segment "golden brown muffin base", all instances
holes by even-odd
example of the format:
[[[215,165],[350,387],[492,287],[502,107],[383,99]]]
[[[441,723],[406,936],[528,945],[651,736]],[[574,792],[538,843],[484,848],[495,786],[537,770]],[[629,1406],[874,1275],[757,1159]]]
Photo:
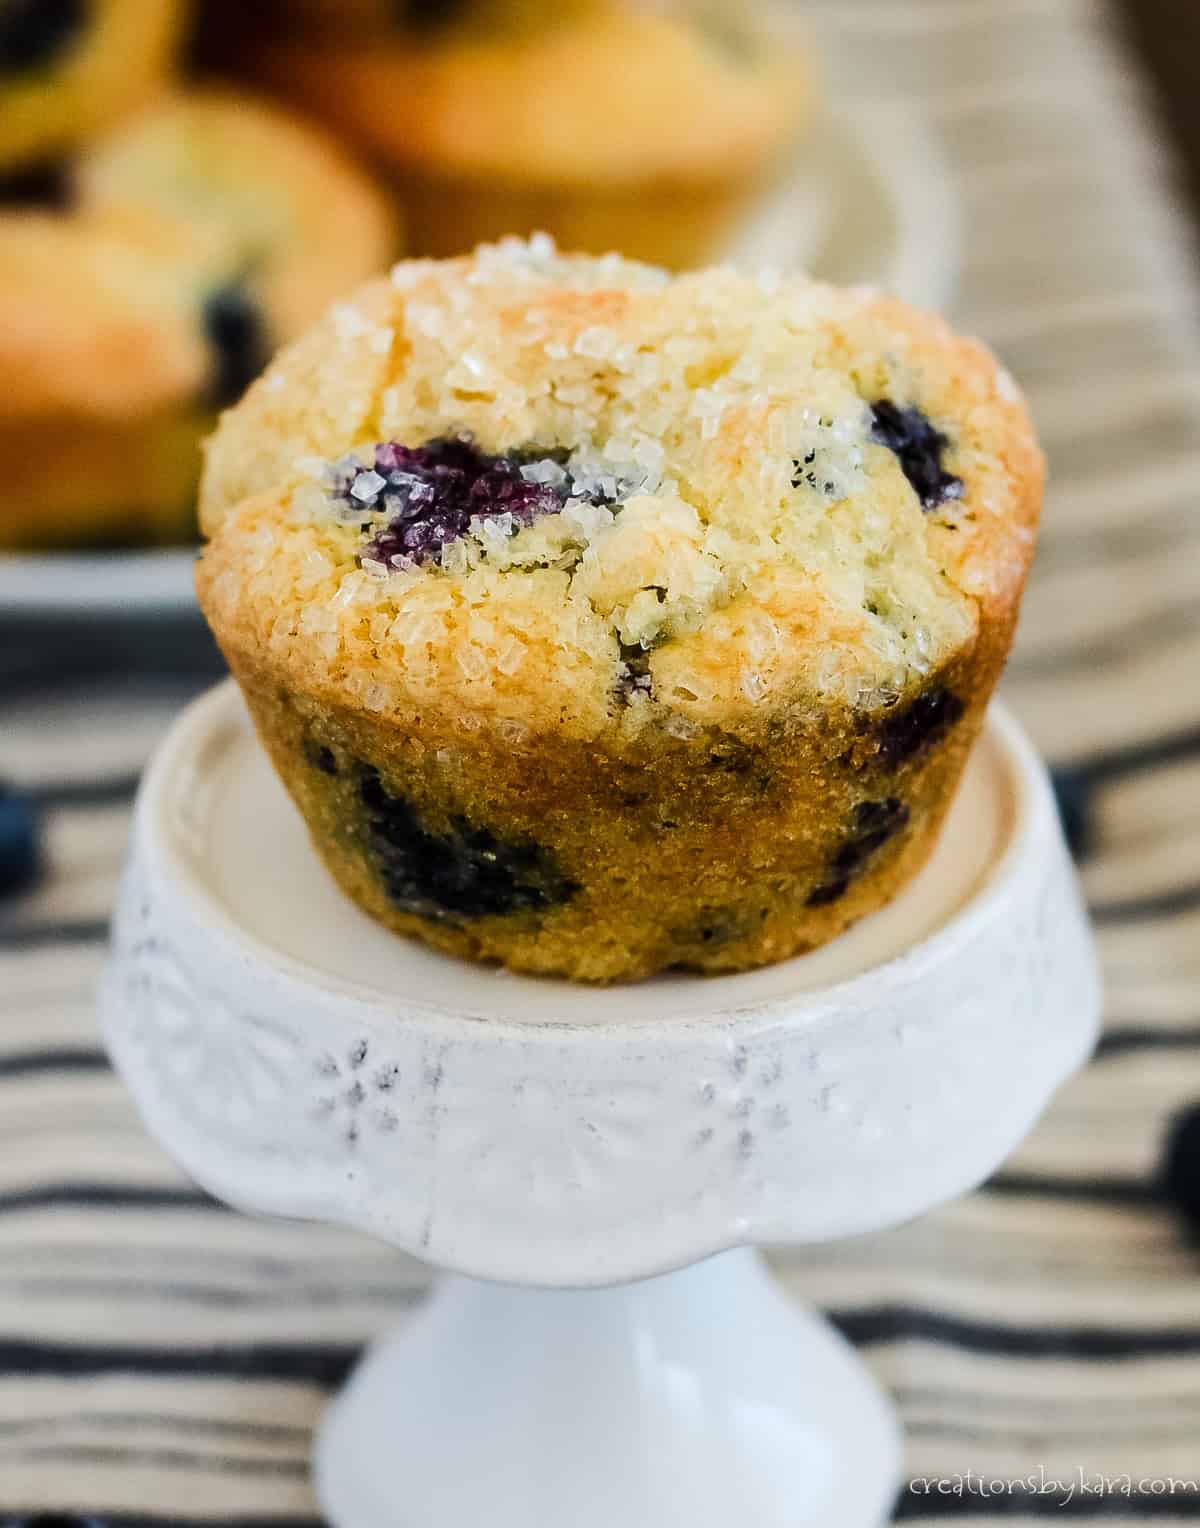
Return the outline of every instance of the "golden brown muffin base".
[[[515,744],[486,726],[423,711],[399,726],[347,706],[314,683],[305,689],[219,626],[217,633],[271,759],[304,817],[317,852],[346,894],[383,925],[454,955],[589,982],[635,981],[672,966],[712,973],[750,969],[816,948],[889,900],[919,869],[933,849],[1006,650],[1009,632],[996,630],[925,685],[921,695],[948,692],[965,706],[955,722],[900,759],[886,740],[921,696],[910,692],[888,713],[820,718],[778,710],[741,737],[710,730],[686,739],[658,730],[616,753],[600,745],[550,737]],[[485,830],[501,845],[534,846],[544,855],[551,887],[573,882],[575,894],[537,909],[473,918],[424,916],[396,905],[384,885],[361,795],[363,770],[375,770],[388,795],[402,798],[428,833],[442,838]],[[907,809],[906,824],[851,871],[839,895],[838,857],[854,837],[859,804],[895,802]],[[210,613],[203,561],[198,575],[202,599]]]

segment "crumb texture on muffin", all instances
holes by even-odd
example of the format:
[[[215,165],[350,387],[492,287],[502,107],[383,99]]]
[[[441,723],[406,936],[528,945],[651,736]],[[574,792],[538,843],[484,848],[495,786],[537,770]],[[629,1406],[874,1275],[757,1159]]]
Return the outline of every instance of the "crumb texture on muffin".
[[[891,892],[926,854],[1009,644],[1040,505],[1041,459],[1018,391],[988,354],[938,321],[871,293],[716,269],[676,278],[614,258],[566,258],[538,239],[484,248],[459,261],[409,263],[336,308],[257,382],[210,443],[201,514],[211,543],[198,574],[203,603],[291,789],[328,831],[323,851],[342,880],[379,917],[450,947],[532,968],[611,978],[678,962],[713,968],[757,963],[821,941]],[[387,853],[372,838],[361,770],[403,806],[402,884],[425,839],[496,854],[516,899],[507,911],[432,918],[409,896],[388,899]],[[335,773],[311,765],[313,747],[327,749]]]

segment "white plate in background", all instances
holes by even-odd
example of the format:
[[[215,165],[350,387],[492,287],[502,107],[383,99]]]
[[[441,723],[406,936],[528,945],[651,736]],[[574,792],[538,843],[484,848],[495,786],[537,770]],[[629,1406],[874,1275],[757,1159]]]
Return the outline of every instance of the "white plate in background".
[[[128,617],[177,614],[195,608],[192,570],[197,552],[195,546],[138,551],[27,553],[0,554],[0,615],[92,618],[98,615]]]
[[[945,308],[953,298],[961,250],[958,208],[939,145],[917,119],[889,108],[846,114],[826,113],[817,120],[789,172],[739,234],[726,256],[745,269],[807,270],[825,280],[881,286],[922,307]],[[0,617],[134,617],[185,613],[195,607],[192,575],[195,547],[138,551],[0,554]]]

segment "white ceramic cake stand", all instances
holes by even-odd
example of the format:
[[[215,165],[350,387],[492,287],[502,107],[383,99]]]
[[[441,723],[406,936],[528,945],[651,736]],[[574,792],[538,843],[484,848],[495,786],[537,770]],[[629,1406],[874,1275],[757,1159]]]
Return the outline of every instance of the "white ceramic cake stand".
[[[784,1299],[749,1246],[822,1240],[895,1223],[971,1187],[993,1170],[1092,1045],[1098,1012],[1097,978],[1087,928],[1042,767],[1010,717],[994,709],[932,863],[895,903],[819,953],[757,973],[596,991],[461,965],[385,933],[340,896],[313,855],[298,818],[252,738],[237,692],[225,684],[182,716],[146,774],[101,1002],[111,1051],[154,1133],[202,1185],[242,1209],[330,1220],[358,1227],[449,1271],[422,1312],[368,1355],[325,1420],[316,1455],[317,1494],[337,1528],[868,1528],[885,1520],[899,1479],[900,1439],[892,1411],[851,1349],[823,1320]]]

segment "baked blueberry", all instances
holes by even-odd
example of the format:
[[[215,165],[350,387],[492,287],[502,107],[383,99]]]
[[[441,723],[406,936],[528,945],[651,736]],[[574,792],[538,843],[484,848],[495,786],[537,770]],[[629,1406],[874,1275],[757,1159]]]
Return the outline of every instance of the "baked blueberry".
[[[1200,1240],[1200,1104],[1192,1103],[1176,1113],[1169,1122],[1160,1173],[1163,1190],[1167,1198],[1185,1217],[1193,1234]]]
[[[940,686],[925,690],[908,706],[886,717],[879,731],[880,754],[888,767],[895,767],[939,741],[963,715],[964,705],[959,696]]]
[[[859,802],[854,809],[847,838],[831,858],[828,878],[824,880],[808,895],[807,906],[831,905],[845,895],[854,879],[863,873],[873,854],[907,825],[910,815],[908,807],[896,797]]]
[[[235,402],[268,362],[271,352],[266,320],[261,307],[243,285],[234,283],[220,288],[212,293],[204,303],[202,320],[204,331],[214,356],[211,392],[212,404],[223,409]]]
[[[948,437],[934,426],[917,406],[902,408],[885,398],[872,404],[872,438],[896,454],[904,475],[916,493],[924,509],[930,511],[949,500],[960,498],[963,491],[963,480],[945,471],[942,463],[943,454],[949,443]]]
[[[369,849],[390,898],[399,908],[417,914],[460,921],[538,910],[569,899],[578,888],[559,874],[551,856],[532,843],[502,843],[488,831],[459,820],[450,834],[431,833],[422,825],[411,803],[384,788],[377,771],[367,768],[360,777],[359,795],[367,817]]]
[[[387,442],[376,446],[371,467],[353,460],[333,466],[334,493],[353,514],[376,510],[388,518],[364,546],[362,558],[386,566],[419,565],[439,555],[444,547],[466,535],[473,519],[508,517],[511,527],[528,526],[538,515],[559,513],[568,498],[568,476],[551,455],[542,459],[553,473],[547,481],[533,475],[533,460],[525,455],[488,455],[463,438],[446,438],[413,447]]]
[[[78,44],[87,22],[90,8],[86,0],[3,0],[0,4],[0,76],[24,74],[49,69],[68,51]]]
[[[605,507],[618,503],[635,483],[614,471],[599,471],[585,459],[573,463],[566,451],[530,449],[495,455],[480,451],[467,436],[434,439],[414,448],[388,442],[375,446],[370,466],[349,455],[328,468],[334,498],[353,519],[370,516],[362,559],[386,568],[417,566],[439,556],[444,548],[466,535],[475,521],[490,521],[502,529],[502,537],[531,525],[539,516],[559,514],[569,503]]]
[[[0,781],[0,896],[16,894],[29,888],[37,879],[41,868],[40,825],[36,807],[30,798]]]
[[[899,799],[892,797],[885,800],[860,802],[855,809],[850,836],[833,858],[832,867],[838,872],[849,874],[861,868],[881,846],[903,829],[909,819],[909,810]]]
[[[324,774],[335,777],[340,773],[336,757],[332,749],[310,738],[304,742],[305,757],[312,767]]]
[[[45,208],[63,211],[71,205],[74,192],[69,172],[62,162],[48,161],[0,174],[0,208]]]

